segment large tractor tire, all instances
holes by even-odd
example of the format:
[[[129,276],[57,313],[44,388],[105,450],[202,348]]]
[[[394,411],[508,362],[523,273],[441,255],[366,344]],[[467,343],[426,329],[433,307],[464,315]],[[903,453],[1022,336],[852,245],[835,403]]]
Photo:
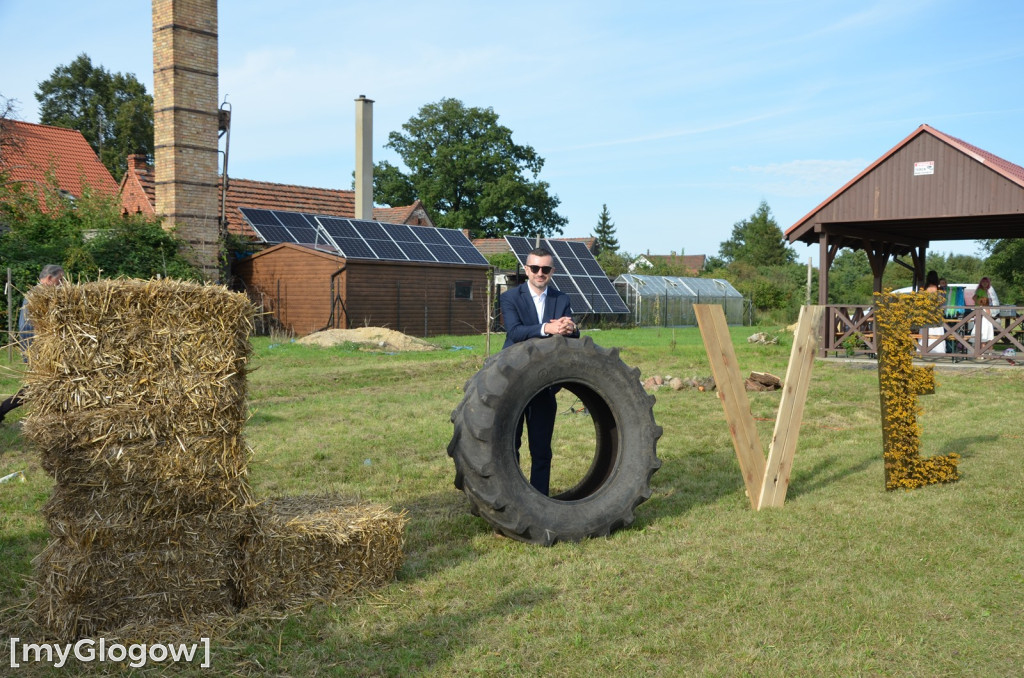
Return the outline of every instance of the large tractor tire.
[[[661,463],[656,454],[656,444],[663,430],[655,424],[652,409],[655,399],[641,388],[638,369],[631,369],[620,360],[617,349],[597,347],[590,338],[551,337],[518,343],[486,359],[483,367],[466,385],[464,398],[451,417],[455,429],[447,451],[456,464],[455,485],[468,496],[474,513],[486,519],[498,532],[513,539],[549,546],[559,541],[575,541],[606,535],[633,522],[635,508],[650,497],[650,479]],[[548,498],[532,487],[520,469],[515,448],[516,425],[532,398],[543,389],[554,385],[568,390],[578,397],[593,419],[596,437],[594,457],[588,471],[574,487]]]

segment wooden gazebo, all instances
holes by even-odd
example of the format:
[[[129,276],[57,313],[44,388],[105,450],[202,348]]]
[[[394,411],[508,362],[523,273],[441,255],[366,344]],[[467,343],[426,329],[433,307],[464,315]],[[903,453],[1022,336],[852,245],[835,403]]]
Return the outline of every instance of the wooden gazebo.
[[[819,245],[819,304],[828,306],[828,272],[840,248],[865,250],[873,273],[875,291],[881,291],[883,274],[888,263],[897,257],[910,256],[916,282],[925,278],[925,255],[932,241],[1016,238],[1024,236],[1024,168],[923,124],[786,231],[785,238],[791,243],[800,242]]]

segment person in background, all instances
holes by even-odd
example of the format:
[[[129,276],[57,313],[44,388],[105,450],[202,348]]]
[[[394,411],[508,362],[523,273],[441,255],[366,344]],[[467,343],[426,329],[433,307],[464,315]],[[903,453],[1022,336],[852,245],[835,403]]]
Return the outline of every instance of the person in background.
[[[28,294],[32,294],[30,289],[23,301],[19,314],[18,325],[19,339],[23,360],[27,360],[27,352],[34,337],[34,329],[27,310]],[[38,285],[52,286],[62,284],[64,277],[64,270],[60,265],[50,264],[43,267],[39,276]],[[0,402],[0,422],[2,422],[8,412],[22,405],[24,401],[23,396],[24,389],[20,389],[17,393]]]
[[[991,317],[997,315],[999,311],[990,311],[989,307],[998,305],[998,299],[988,277],[982,277],[973,294],[971,302],[975,307],[976,318],[974,336],[976,341],[987,342],[992,340],[994,333],[994,327]]]
[[[527,284],[522,284],[503,293],[499,299],[507,337],[502,349],[524,341],[555,336],[578,337],[579,331],[572,317],[569,297],[549,285],[554,268],[552,253],[543,248],[536,248],[528,254],[526,261]],[[524,421],[527,428],[531,460],[530,484],[544,495],[549,495],[550,473],[552,454],[551,442],[557,411],[556,393],[559,387],[549,387],[544,389],[531,400],[517,425],[516,436],[516,450],[517,458],[521,444]]]
[[[947,341],[944,340],[946,333],[945,326],[941,325],[936,327],[928,327],[924,333],[925,348],[927,353],[947,353]],[[925,285],[922,291],[935,294],[945,294],[945,291],[940,290],[939,283],[940,280],[936,271],[932,270],[927,273],[926,278]],[[933,347],[928,349],[929,345]]]

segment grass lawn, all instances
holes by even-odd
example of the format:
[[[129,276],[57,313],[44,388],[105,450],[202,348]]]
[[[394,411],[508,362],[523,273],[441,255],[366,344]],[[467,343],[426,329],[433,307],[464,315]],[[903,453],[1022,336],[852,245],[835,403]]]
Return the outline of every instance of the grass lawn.
[[[496,537],[453,486],[454,467],[446,452],[452,411],[461,399],[463,385],[483,364],[483,337],[440,337],[443,352],[387,355],[345,347],[326,349],[257,339],[249,382],[252,415],[246,436],[256,453],[250,476],[257,497],[331,491],[409,511],[405,562],[395,583],[342,603],[310,606],[286,618],[245,618],[213,640],[213,670],[184,669],[197,675],[449,676],[454,675],[665,676],[1014,676],[1024,674],[1024,477],[1020,404],[1024,371],[1013,368],[939,366],[937,393],[922,398],[923,455],[960,452],[961,482],[908,492],[884,492],[877,374],[872,363],[816,362],[785,508],[751,511],[720,404],[713,392],[659,390],[654,413],[664,432],[657,449],[664,466],[652,478],[653,497],[637,509],[635,525],[608,538],[542,548]],[[28,481],[0,484],[0,635],[7,636],[24,600],[32,559],[49,537],[39,512],[53,485],[18,433],[16,412],[0,428],[0,476],[23,469]],[[591,333],[597,344],[620,347],[623,360],[647,375],[704,376],[711,374],[697,328],[599,331]],[[784,334],[774,347],[746,343],[757,327],[731,329],[742,375],[754,370],[784,376],[792,337]],[[556,470],[573,465],[593,438],[592,426],[570,399],[561,401],[556,437]],[[750,393],[750,402],[764,445],[770,440],[779,393]],[[0,393],[15,391],[20,362],[0,372]]]

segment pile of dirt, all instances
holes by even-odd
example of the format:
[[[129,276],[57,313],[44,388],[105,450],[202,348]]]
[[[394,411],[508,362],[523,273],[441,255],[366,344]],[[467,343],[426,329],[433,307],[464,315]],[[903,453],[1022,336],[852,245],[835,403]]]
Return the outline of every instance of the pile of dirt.
[[[412,351],[424,351],[439,350],[439,347],[421,339],[409,336],[397,331],[379,327],[364,327],[352,329],[330,329],[314,333],[298,339],[296,343],[329,347],[350,343],[378,350],[399,352]]]

